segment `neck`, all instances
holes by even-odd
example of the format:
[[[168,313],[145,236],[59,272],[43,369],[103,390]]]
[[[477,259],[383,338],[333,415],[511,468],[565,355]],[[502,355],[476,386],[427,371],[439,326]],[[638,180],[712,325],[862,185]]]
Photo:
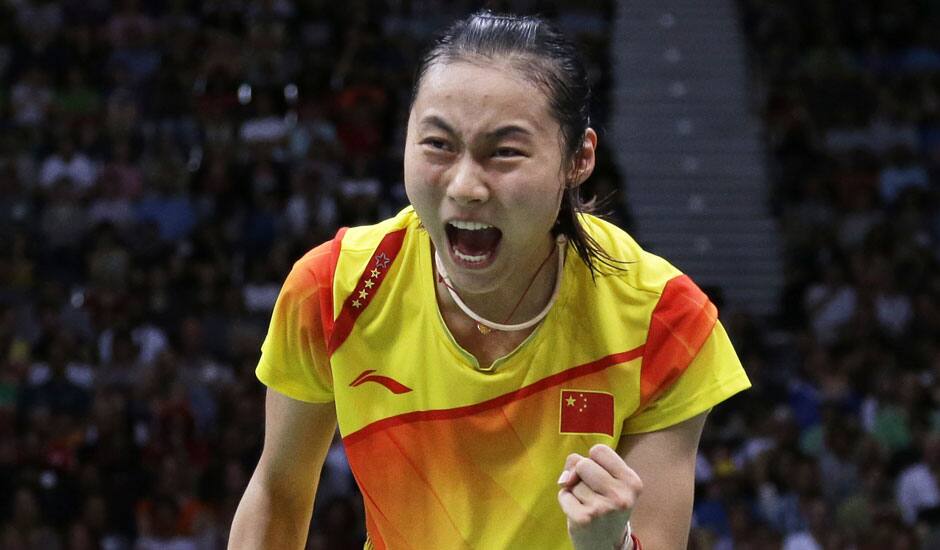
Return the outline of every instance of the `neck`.
[[[558,273],[558,259],[556,255],[561,253],[554,240],[550,240],[543,246],[534,248],[533,254],[525,260],[506,282],[492,291],[479,293],[470,293],[455,285],[452,278],[449,283],[460,298],[474,313],[492,322],[503,324],[516,324],[530,320],[541,312],[552,298]],[[460,308],[455,302],[442,280],[436,276],[436,289],[439,302],[446,311],[460,312]]]

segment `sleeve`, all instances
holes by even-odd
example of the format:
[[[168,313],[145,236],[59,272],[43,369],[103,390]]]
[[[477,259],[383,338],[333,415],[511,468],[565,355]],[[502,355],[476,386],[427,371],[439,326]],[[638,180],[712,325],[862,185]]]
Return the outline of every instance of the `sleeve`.
[[[625,422],[624,433],[643,433],[659,430],[681,422],[704,412],[735,394],[750,387],[750,383],[723,327],[717,319],[717,310],[707,297],[688,277],[683,275],[668,282],[652,315],[640,373],[640,407]]]
[[[272,316],[268,331],[261,349],[262,353],[256,372],[258,379],[268,387],[294,399],[307,402],[333,402],[333,384],[327,347],[327,335],[332,325],[332,264],[331,243],[327,243],[314,249],[295,264],[280,291]]]

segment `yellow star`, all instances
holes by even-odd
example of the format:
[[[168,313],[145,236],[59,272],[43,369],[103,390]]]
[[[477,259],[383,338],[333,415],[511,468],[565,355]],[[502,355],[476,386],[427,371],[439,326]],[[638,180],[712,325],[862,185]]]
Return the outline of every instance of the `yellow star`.
[[[380,274],[378,270],[376,269],[372,269],[371,272],[371,277],[374,278],[378,278]]]
[[[575,398],[571,396],[570,396],[565,400],[568,407],[573,407],[575,403]]]
[[[353,307],[356,308],[360,308],[361,306],[361,302],[358,300],[354,300],[352,303]]]
[[[368,292],[364,289],[359,292],[359,297],[363,299],[366,299],[368,296]]]
[[[374,282],[372,280],[368,279],[367,279],[364,284],[366,288],[370,289],[374,286]]]

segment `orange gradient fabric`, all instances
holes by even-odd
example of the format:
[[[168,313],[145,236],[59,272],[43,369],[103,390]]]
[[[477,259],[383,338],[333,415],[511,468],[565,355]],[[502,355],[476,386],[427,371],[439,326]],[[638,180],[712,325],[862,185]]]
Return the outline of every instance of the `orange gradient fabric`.
[[[299,260],[285,283],[277,303],[256,373],[264,384],[292,398],[312,402],[333,402],[350,464],[363,495],[370,546],[382,549],[519,548],[570,549],[564,517],[557,503],[557,479],[570,452],[584,454],[598,442],[616,448],[625,436],[664,428],[697,415],[750,385],[709,300],[692,282],[664,260],[646,252],[620,229],[588,215],[581,218],[588,232],[614,257],[626,260],[626,270],[605,272],[595,279],[574,252],[565,259],[558,299],[546,318],[514,352],[496,361],[490,371],[481,371],[474,357],[459,346],[442,320],[436,301],[431,242],[412,209],[407,208],[394,218],[373,226],[353,228]]]

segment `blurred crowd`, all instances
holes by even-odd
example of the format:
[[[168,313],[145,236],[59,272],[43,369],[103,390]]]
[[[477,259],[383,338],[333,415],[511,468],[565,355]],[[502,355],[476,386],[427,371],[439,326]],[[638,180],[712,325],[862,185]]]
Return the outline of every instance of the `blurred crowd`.
[[[204,549],[224,547],[231,517],[259,455],[263,431],[264,390],[253,374],[277,292],[293,261],[344,226],[369,223],[393,214],[407,202],[401,183],[403,141],[415,61],[434,34],[455,19],[481,7],[479,2],[266,0],[10,0],[0,7],[0,549]],[[364,536],[361,503],[338,440],[327,457],[311,529],[310,548],[361,548]],[[489,7],[547,14],[579,42],[588,54],[595,87],[594,121],[603,129],[606,110],[609,1],[491,2]],[[589,192],[604,196],[622,187],[610,154],[606,153]],[[615,220],[626,221],[617,195],[610,206]]]
[[[748,44],[755,111],[764,117],[772,190],[770,207],[778,219],[786,257],[786,284],[778,317],[772,325],[733,314],[726,320],[755,387],[716,412],[705,440],[700,464],[694,540],[696,548],[873,549],[940,548],[940,176],[940,1],[873,2],[739,0],[741,26]]]
[[[313,0],[10,0],[0,10],[0,549],[203,549],[223,547],[231,517],[261,449],[264,389],[252,374],[280,284],[295,259],[345,225],[368,223],[392,214],[406,202],[401,183],[401,160],[413,66],[433,33],[481,3],[422,0],[332,2]],[[879,2],[739,0],[741,23],[749,47],[753,108],[764,117],[772,190],[769,206],[779,220],[786,256],[786,286],[777,319],[757,319],[728,306],[722,316],[755,387],[713,411],[699,455],[692,547],[701,549],[940,548],[940,32],[940,1]],[[594,122],[604,140],[608,112],[611,0],[544,2],[488,2],[489,7],[547,14],[583,46],[595,87]],[[362,505],[338,440],[326,458],[309,548],[362,548]],[[609,151],[601,151],[587,194],[612,195],[611,218],[629,229],[620,176]]]

